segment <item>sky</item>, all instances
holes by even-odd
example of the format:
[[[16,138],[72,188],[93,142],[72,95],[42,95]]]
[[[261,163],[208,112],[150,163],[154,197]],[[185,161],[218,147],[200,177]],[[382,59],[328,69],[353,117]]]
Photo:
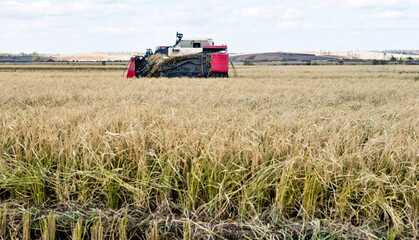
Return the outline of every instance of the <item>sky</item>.
[[[53,1],[33,0],[0,0],[0,53],[29,53],[34,51],[47,54],[60,54],[107,52],[144,52],[146,48],[154,48],[158,45],[174,45],[177,30],[184,34],[184,38],[213,38],[216,44],[227,44],[230,53],[289,51],[333,51],[401,49],[419,49],[419,0],[283,0],[279,1],[269,0],[213,0],[209,1],[189,0],[162,0],[158,1],[140,0],[111,1],[107,0],[57,0]]]

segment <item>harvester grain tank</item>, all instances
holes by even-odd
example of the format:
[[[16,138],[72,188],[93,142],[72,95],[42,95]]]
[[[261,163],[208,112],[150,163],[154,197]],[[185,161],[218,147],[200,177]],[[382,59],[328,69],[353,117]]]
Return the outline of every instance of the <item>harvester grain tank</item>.
[[[175,45],[171,46],[158,46],[154,52],[150,49],[147,49],[146,54],[142,56],[137,55],[132,57],[126,78],[139,77],[224,77],[228,77],[229,58],[226,45],[215,45],[213,39],[193,39],[189,40],[183,39],[183,34],[177,33],[177,39]]]

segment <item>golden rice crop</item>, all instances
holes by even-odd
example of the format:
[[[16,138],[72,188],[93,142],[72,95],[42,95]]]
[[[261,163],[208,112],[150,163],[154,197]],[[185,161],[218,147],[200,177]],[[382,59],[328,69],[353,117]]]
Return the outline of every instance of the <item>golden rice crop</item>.
[[[124,79],[120,69],[72,70],[0,70],[0,238],[54,238],[93,239],[116,238],[122,239],[223,238],[228,239],[267,238],[325,239],[332,238],[418,238],[419,203],[418,82],[419,70],[417,66],[250,66],[237,68],[239,78],[215,79],[164,78],[150,79]]]

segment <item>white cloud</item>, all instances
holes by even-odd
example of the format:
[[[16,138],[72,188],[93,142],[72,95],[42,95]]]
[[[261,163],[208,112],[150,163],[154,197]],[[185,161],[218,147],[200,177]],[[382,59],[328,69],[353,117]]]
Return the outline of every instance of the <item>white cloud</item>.
[[[300,24],[298,22],[292,21],[287,21],[283,22],[277,25],[278,28],[281,29],[290,29],[300,27]]]
[[[381,12],[373,14],[372,17],[376,19],[397,19],[402,18],[404,17],[404,13],[399,11],[384,11],[386,12]]]
[[[217,22],[221,24],[231,24],[236,23],[236,18],[230,17],[226,18],[221,18],[217,19]]]
[[[345,1],[348,6],[353,7],[364,8],[362,7],[380,6],[392,6],[398,2],[397,0],[352,0],[348,1]]]
[[[101,27],[97,28],[92,28],[90,31],[91,33],[96,34],[102,34],[119,35],[130,34],[135,33],[140,31],[140,29],[133,27]]]
[[[85,14],[83,13],[92,14],[96,16],[98,13],[103,14],[110,14],[122,10],[127,10],[132,9],[128,6],[107,1],[94,1],[96,0],[83,1],[77,0],[79,1],[69,1],[64,3],[48,1],[36,1],[29,3],[24,3],[16,1],[10,1],[0,2],[0,8],[1,10],[0,15],[13,13],[14,14],[19,14],[23,17],[36,16],[36,17],[49,16],[70,15]]]
[[[387,31],[394,30],[419,30],[419,26],[417,24],[408,22],[406,23],[401,24],[391,23],[378,23],[372,22],[374,23],[371,23],[360,25],[357,26],[356,29],[369,30],[369,31],[376,30],[383,30]]]
[[[313,24],[307,23],[303,23],[295,21],[285,21],[276,25],[276,28],[279,29],[301,29],[310,30],[315,28],[317,27]]]
[[[342,9],[359,9],[382,8],[408,8],[419,4],[419,0],[324,0],[320,1],[316,0],[305,0],[301,1],[295,2],[294,6],[305,7],[314,9],[318,10],[325,9],[331,9],[335,10]]]
[[[238,13],[236,12],[240,17],[245,18],[261,19],[265,19],[272,18],[274,15],[273,10],[266,7],[247,7],[249,8],[244,8],[239,11]]]
[[[419,0],[348,0],[350,1],[345,0],[341,0],[346,6],[359,8],[380,7],[394,7],[406,5],[417,5],[419,4]]]
[[[40,29],[44,29],[52,26],[53,25],[51,22],[41,21],[32,21],[28,22],[26,21],[22,21],[20,22],[10,23],[5,25],[4,28],[5,29],[9,31],[23,30]]]
[[[7,1],[5,2],[0,2],[0,6],[2,10],[2,14],[14,13],[15,14],[22,14],[26,15],[31,14],[29,15],[36,14],[56,14],[57,12],[61,12],[65,9],[62,7],[53,6],[50,1],[38,1],[30,3],[23,3],[15,1]]]
[[[284,12],[283,17],[285,19],[299,19],[301,16],[301,12],[295,9],[288,9]]]
[[[18,39],[27,38],[31,37],[31,34],[29,33],[23,33],[13,32],[9,32],[11,33],[7,33],[3,35],[3,38],[9,40],[14,39]]]

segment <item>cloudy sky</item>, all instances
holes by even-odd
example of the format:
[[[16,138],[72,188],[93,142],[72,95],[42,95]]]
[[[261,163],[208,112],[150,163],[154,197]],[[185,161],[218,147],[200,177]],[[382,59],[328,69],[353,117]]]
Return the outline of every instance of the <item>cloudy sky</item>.
[[[121,1],[99,0],[57,0],[53,1],[33,0],[0,0],[0,52],[16,53],[37,51],[41,53],[78,53],[135,51],[142,52],[147,48],[153,48],[157,45],[170,45],[174,43],[176,31],[184,33],[185,38],[213,38],[216,44],[228,44],[230,52],[248,52],[322,50],[371,50],[394,49],[419,49],[419,0],[249,0],[213,0],[209,1],[189,0],[170,1],[130,0]]]

